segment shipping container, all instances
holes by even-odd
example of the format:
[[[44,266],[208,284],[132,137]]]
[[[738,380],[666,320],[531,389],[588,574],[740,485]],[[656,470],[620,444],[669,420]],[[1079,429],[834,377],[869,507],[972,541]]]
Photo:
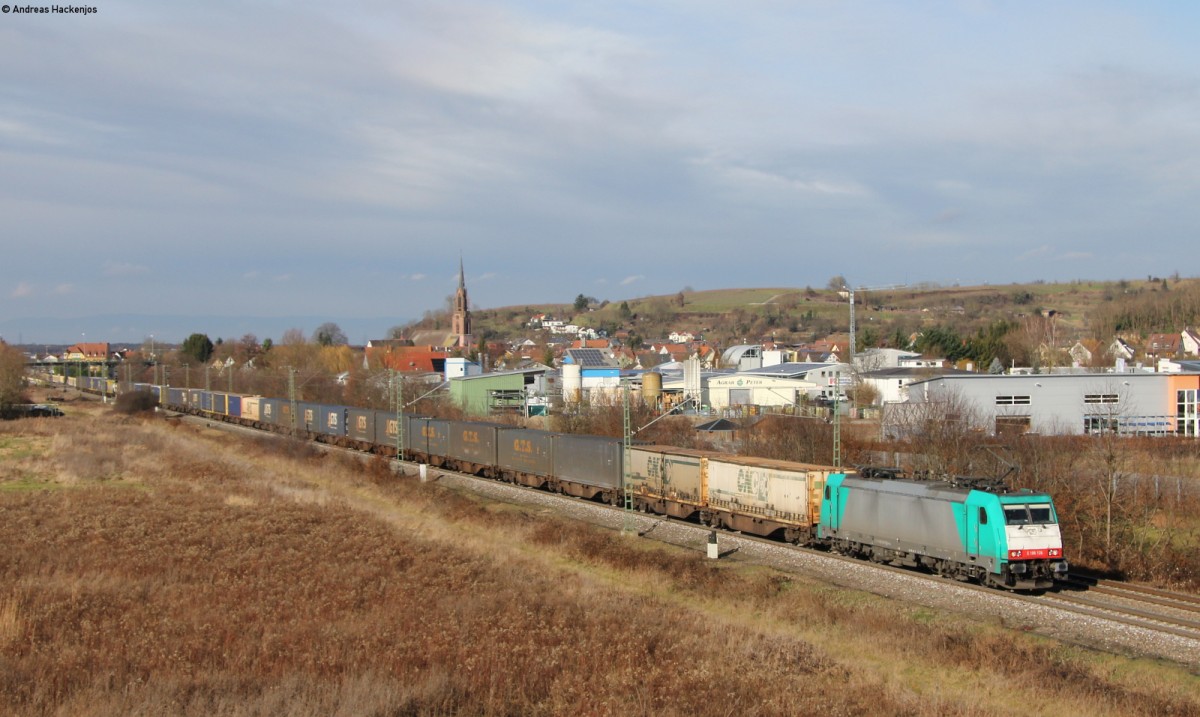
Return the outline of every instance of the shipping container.
[[[261,407],[262,397],[258,396],[243,396],[242,401],[241,414],[242,418],[251,421],[261,421]]]
[[[242,412],[242,396],[239,394],[228,394],[227,401],[228,415],[232,417],[240,417]]]
[[[620,439],[586,435],[556,434],[553,439],[554,444],[553,453],[554,474],[561,483],[562,491],[572,495],[615,503],[622,486],[623,464],[623,444]]]
[[[326,435],[346,435],[346,406],[342,405],[314,404],[307,402],[301,415],[305,417],[305,428],[311,432]],[[308,414],[310,410],[314,411],[312,415]]]
[[[436,466],[444,465],[449,452],[449,420],[425,417],[409,416],[407,420],[406,431],[406,439],[411,450],[418,458]]]
[[[839,470],[834,468],[752,457],[722,456],[708,459],[708,504],[721,512],[726,527],[759,535],[769,535],[781,529],[786,531],[786,540],[805,537],[814,530],[819,518],[821,495],[827,476]]]
[[[227,402],[228,398],[227,394],[216,392],[209,392],[211,403],[211,412],[220,415],[228,415],[228,409]]]
[[[534,429],[500,426],[497,438],[497,463],[503,477],[518,483],[535,487],[543,487],[549,477],[553,475],[553,433]]]
[[[213,408],[212,392],[204,390],[198,390],[199,402],[199,410],[206,412],[212,412]]]
[[[663,446],[637,446],[630,449],[629,482],[635,501],[653,512],[683,519],[695,518],[707,502],[707,459],[722,454]]]
[[[314,433],[319,432],[322,405],[313,403],[299,403],[297,409],[297,427],[301,430]]]
[[[299,416],[299,404],[293,404],[291,401],[280,399],[276,405],[278,418],[277,425],[288,432],[299,431],[302,427]]]
[[[187,404],[187,392],[183,389],[170,388],[168,391],[168,405],[177,408],[185,408]]]
[[[397,447],[398,427],[403,425],[407,428],[407,423],[397,420],[395,411],[376,411],[374,432],[376,445],[388,447],[393,450]],[[403,440],[406,447],[411,447],[412,442],[407,430]]]
[[[283,423],[283,404],[287,402],[281,398],[264,398],[258,401],[258,420],[264,423],[269,423],[273,426],[281,426],[288,427],[289,423]]]
[[[448,421],[449,449],[447,455],[450,460],[450,466],[460,471],[473,474],[494,477],[494,468],[497,463],[497,424],[472,421],[455,421]]]
[[[374,443],[376,432],[376,411],[370,409],[348,408],[346,414],[346,435],[356,441],[367,443]]]

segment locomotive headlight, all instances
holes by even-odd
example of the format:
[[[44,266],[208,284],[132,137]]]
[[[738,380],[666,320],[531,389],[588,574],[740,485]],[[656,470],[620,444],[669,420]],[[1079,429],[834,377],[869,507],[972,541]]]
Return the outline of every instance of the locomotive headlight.
[[[1055,573],[1067,573],[1069,568],[1067,561],[1064,561],[1053,563],[1053,569]]]
[[[1023,574],[1027,572],[1028,568],[1027,563],[1012,563],[1009,567],[1011,573],[1016,574]]]

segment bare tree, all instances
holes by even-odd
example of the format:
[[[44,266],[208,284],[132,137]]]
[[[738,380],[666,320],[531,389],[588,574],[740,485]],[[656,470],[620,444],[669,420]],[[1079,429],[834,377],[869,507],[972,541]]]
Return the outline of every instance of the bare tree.
[[[831,277],[827,283],[827,289],[834,291],[840,291],[849,287],[849,281],[841,274]]]
[[[337,324],[333,322],[326,322],[317,327],[313,335],[313,341],[321,346],[338,346],[347,344],[348,340],[347,336]]]
[[[24,402],[24,395],[25,357],[21,352],[0,340],[0,412],[14,404]]]
[[[976,450],[986,434],[982,419],[969,401],[954,391],[936,400],[885,405],[882,429],[889,437],[904,441],[919,464],[911,467],[915,470],[926,471],[935,475],[969,474]]]

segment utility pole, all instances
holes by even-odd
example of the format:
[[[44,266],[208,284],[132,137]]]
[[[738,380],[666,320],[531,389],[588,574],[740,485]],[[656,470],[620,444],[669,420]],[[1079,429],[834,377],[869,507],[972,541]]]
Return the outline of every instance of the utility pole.
[[[853,364],[854,354],[856,350],[856,323],[855,300],[855,291],[847,286],[849,297],[849,345],[848,350],[849,363],[853,370]]]
[[[288,381],[289,399],[291,418],[291,424],[292,436],[295,437],[297,433],[297,408],[295,378],[295,369],[288,366]]]
[[[832,407],[833,415],[833,466],[839,469],[842,467],[841,458],[841,437],[840,406],[839,398],[840,386],[838,386],[838,390],[835,390]]]
[[[624,512],[624,523],[622,533],[627,534],[636,534],[636,529],[634,524],[633,503],[633,495],[630,477],[632,433],[630,399],[630,383],[627,379],[622,382],[623,412],[623,469],[622,473]]]
[[[395,406],[397,425],[397,456],[398,460],[404,460],[405,431],[403,412],[403,383],[402,376],[399,371],[392,370],[395,378],[395,398],[396,402]]]

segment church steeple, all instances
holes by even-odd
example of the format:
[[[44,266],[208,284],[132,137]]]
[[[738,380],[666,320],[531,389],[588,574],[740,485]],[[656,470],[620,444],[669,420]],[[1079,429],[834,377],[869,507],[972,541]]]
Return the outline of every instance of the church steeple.
[[[465,285],[465,274],[461,255],[460,257],[460,269],[458,287],[455,295],[452,322],[452,332],[458,334],[458,347],[463,348],[470,347],[471,339],[470,315],[467,292]]]

